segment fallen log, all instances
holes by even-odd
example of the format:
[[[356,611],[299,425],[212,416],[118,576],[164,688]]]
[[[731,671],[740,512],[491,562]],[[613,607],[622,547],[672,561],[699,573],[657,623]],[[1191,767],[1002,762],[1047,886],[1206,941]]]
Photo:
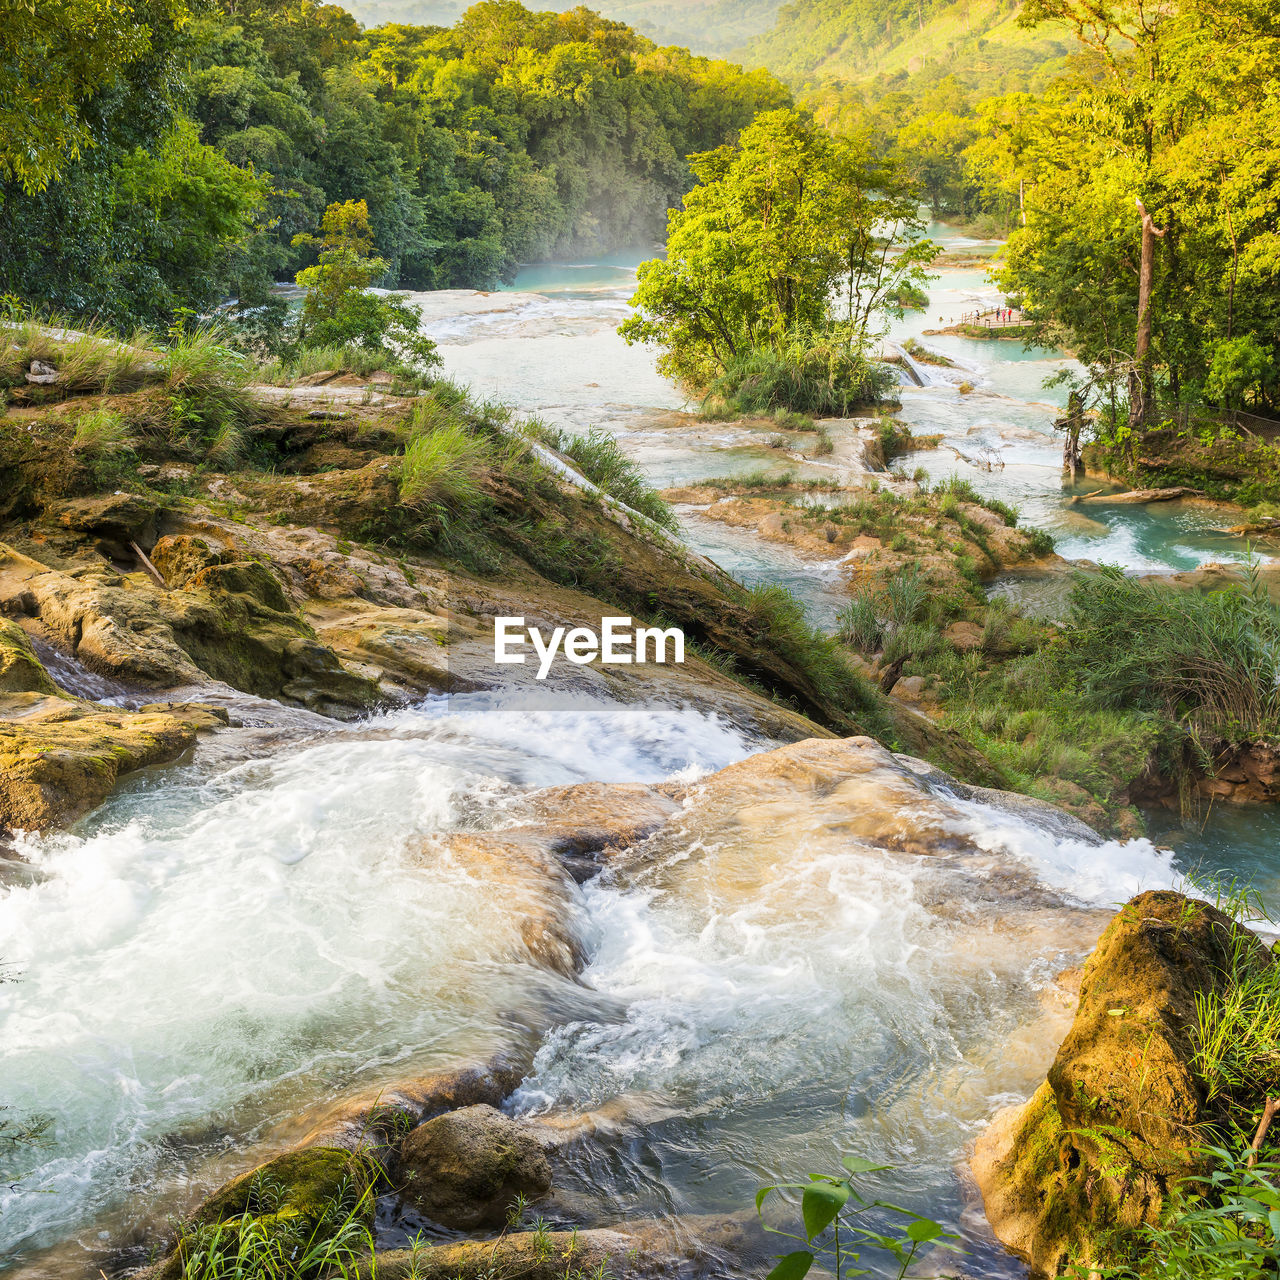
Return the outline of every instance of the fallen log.
[[[1075,500],[1081,503],[1106,503],[1141,504],[1168,501],[1191,496],[1205,496],[1204,491],[1182,486],[1165,488],[1146,488],[1111,494],[1096,493],[1083,496]]]

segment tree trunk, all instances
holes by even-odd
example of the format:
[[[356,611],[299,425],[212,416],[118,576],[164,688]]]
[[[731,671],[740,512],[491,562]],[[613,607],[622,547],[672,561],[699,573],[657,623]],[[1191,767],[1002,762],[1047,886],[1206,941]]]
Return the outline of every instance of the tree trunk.
[[[1070,481],[1074,485],[1077,472],[1083,464],[1079,441],[1084,419],[1084,399],[1079,391],[1070,391],[1066,415],[1054,424],[1065,432],[1063,455],[1063,468],[1070,471]]]
[[[1152,411],[1152,383],[1150,370],[1151,316],[1151,296],[1154,272],[1155,240],[1165,235],[1165,230],[1157,229],[1151,216],[1140,199],[1135,200],[1142,219],[1141,252],[1139,274],[1139,291],[1134,362],[1129,377],[1130,407],[1130,427],[1140,427],[1146,423]]]

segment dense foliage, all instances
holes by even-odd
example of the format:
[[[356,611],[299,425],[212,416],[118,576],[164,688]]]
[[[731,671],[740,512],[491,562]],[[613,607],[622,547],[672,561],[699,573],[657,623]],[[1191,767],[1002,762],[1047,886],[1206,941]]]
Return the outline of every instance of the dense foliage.
[[[305,0],[226,0],[196,13],[175,1],[138,6],[124,35],[106,21],[80,28],[87,68],[52,103],[71,123],[43,129],[50,145],[19,169],[16,146],[1,153],[0,287],[29,301],[108,316],[118,323],[167,321],[182,307],[201,309],[232,293],[251,309],[265,303],[271,284],[311,265],[317,247],[297,237],[315,231],[328,205],[365,200],[383,284],[416,288],[489,287],[523,260],[612,248],[659,235],[667,209],[693,181],[685,157],[728,141],[761,110],[785,105],[790,95],[773,77],[664,48],[581,7],[562,14],[531,13],[513,0],[482,0],[451,29],[394,25],[365,32],[346,10]],[[29,58],[17,64],[12,94],[31,93],[41,71]]]
[[[660,345],[659,369],[695,390],[714,390],[728,401],[745,391],[744,411],[763,411],[779,407],[805,412],[845,412],[854,403],[874,398],[878,385],[867,356],[868,346],[902,286],[920,282],[934,251],[930,243],[913,238],[919,230],[916,193],[892,167],[822,129],[807,112],[792,109],[764,113],[744,131],[739,144],[696,156],[691,162],[700,182],[670,217],[666,258],[643,263],[633,305],[637,311],[620,329],[628,341],[649,341]]]

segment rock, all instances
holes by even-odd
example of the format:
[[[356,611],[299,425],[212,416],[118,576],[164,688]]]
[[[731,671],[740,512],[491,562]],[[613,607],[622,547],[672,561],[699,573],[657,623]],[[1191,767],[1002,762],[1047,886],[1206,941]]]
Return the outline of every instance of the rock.
[[[58,370],[46,362],[33,360],[25,377],[27,383],[37,385],[52,385],[58,381]]]
[[[599,1276],[631,1280],[672,1280],[676,1277],[762,1275],[765,1257],[777,1251],[775,1243],[765,1236],[752,1215],[723,1218],[682,1218],[669,1221],[631,1221],[616,1227],[569,1231],[514,1232],[496,1239],[468,1241],[377,1254],[374,1266],[361,1268],[352,1274],[360,1280],[494,1280],[495,1276],[523,1280],[584,1280]]]
[[[140,768],[173,760],[193,744],[198,728],[208,727],[209,719],[205,711],[166,713],[108,710],[91,703],[35,693],[0,694],[0,827],[37,831],[76,820],[106,798],[121,775]]]
[[[99,497],[78,499],[57,504],[49,508],[49,514],[60,527],[77,532],[88,533],[115,542],[123,549],[132,541],[146,546],[153,542],[158,505],[155,500],[134,494],[121,492]]]
[[[980,625],[966,620],[959,620],[950,624],[942,633],[943,638],[955,648],[962,651],[968,651],[982,648],[984,643],[984,628]]]
[[[55,697],[62,696],[62,692],[45,670],[36,655],[27,636],[16,623],[0,618],[0,693],[36,693]]]
[[[1050,775],[1045,775],[1035,779],[1034,786],[1049,801],[1075,815],[1095,830],[1102,830],[1111,826],[1105,807],[1080,785],[1064,778]]]
[[[64,574],[0,544],[0,605],[29,599],[37,616],[90,670],[141,687],[170,688],[216,680],[264,698],[286,697],[324,715],[362,714],[381,700],[375,682],[345,669],[332,651],[319,642],[292,602],[279,577],[262,562],[211,548],[197,538],[159,539],[161,573],[183,583],[183,590],[161,589],[148,579],[106,577],[94,566]]]
[[[925,697],[925,682],[922,676],[900,677],[894,684],[891,691],[892,695],[902,701],[912,704],[919,704]]]
[[[1243,933],[1265,964],[1267,956],[1259,942],[1215,907],[1166,890],[1137,896],[1114,917],[1085,966],[1077,1015],[1044,1083],[1027,1104],[1000,1114],[978,1143],[972,1165],[992,1227],[1001,1241],[1028,1260],[1035,1276],[1057,1276],[1072,1260],[1090,1266],[1100,1262],[1098,1243],[1156,1221],[1172,1182],[1195,1171],[1203,1124],[1214,1118],[1195,1068],[1192,1038],[1197,997],[1221,992],[1235,937]]]
[[[377,1087],[361,1095],[339,1101],[301,1117],[302,1137],[299,1146],[332,1146],[355,1150],[402,1135],[406,1121],[411,1129],[444,1113],[483,1103],[497,1108],[519,1083],[529,1065],[498,1054],[484,1064],[437,1072]],[[281,1137],[289,1139],[300,1130],[297,1122],[290,1125],[291,1133],[281,1129]]]
[[[187,1257],[201,1240],[207,1246],[211,1229],[220,1225],[219,1237],[224,1252],[234,1259],[239,1234],[251,1226],[256,1236],[277,1239],[289,1253],[291,1245],[304,1246],[310,1241],[331,1238],[349,1221],[371,1231],[375,1215],[374,1166],[365,1157],[343,1149],[317,1147],[285,1153],[232,1180],[209,1197],[187,1220],[167,1257],[142,1273],[141,1280],[179,1280],[184,1275]]]
[[[227,553],[223,550],[212,546],[205,539],[188,535],[166,535],[156,541],[151,553],[151,559],[171,590],[184,589],[203,571],[222,562]]]
[[[464,1230],[501,1226],[519,1196],[532,1201],[544,1196],[551,1188],[551,1171],[541,1145],[530,1131],[491,1106],[479,1104],[444,1114],[417,1127],[404,1139],[396,1165],[396,1179],[404,1198],[441,1226]]]
[[[572,882],[562,866],[537,837],[518,829],[511,831],[487,832],[454,831],[425,837],[418,846],[419,856],[427,866],[439,862],[460,864],[468,874],[504,886],[510,917],[519,935],[509,938],[509,945],[520,960],[538,965],[568,978],[576,978],[585,964],[586,950],[580,935],[580,915],[572,896]]]

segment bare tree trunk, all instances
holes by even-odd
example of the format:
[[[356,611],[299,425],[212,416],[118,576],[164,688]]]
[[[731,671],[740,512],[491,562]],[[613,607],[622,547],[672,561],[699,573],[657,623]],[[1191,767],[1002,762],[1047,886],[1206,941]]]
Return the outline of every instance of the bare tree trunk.
[[[1063,468],[1070,471],[1070,481],[1074,485],[1077,472],[1083,463],[1079,441],[1084,419],[1084,403],[1082,395],[1077,391],[1071,391],[1069,395],[1066,415],[1053,424],[1065,432],[1063,455]]]
[[[1165,230],[1157,229],[1151,216],[1140,199],[1135,200],[1142,219],[1141,254],[1139,272],[1139,292],[1134,363],[1129,379],[1130,403],[1130,426],[1144,425],[1151,413],[1152,391],[1149,358],[1152,326],[1151,317],[1151,296],[1154,272],[1155,241],[1166,234]]]

